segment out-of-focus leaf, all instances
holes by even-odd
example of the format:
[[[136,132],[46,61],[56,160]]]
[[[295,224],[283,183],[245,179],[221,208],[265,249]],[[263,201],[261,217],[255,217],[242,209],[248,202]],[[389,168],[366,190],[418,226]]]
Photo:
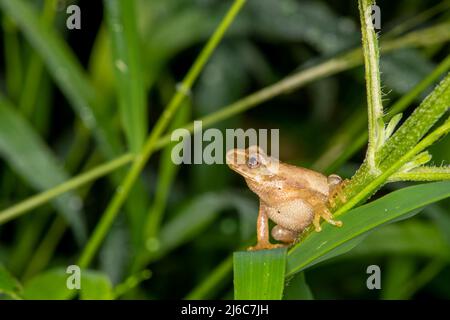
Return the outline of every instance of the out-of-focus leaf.
[[[137,32],[137,23],[136,19],[137,11],[135,4],[136,0],[121,1],[123,0],[105,0],[104,3],[111,41],[115,68],[117,96],[122,118],[122,122],[128,141],[129,148],[134,152],[138,152],[141,148],[147,133],[147,120],[146,99],[141,58],[140,52],[141,52],[140,38]]]
[[[349,19],[338,17],[322,2],[316,1],[307,1],[283,0],[277,1],[267,0],[249,1],[247,10],[243,12],[251,23],[252,29],[261,37],[287,41],[297,41],[302,40],[312,45],[321,52],[326,53],[336,52],[350,46],[358,42],[357,29],[355,23]]]
[[[113,299],[113,292],[111,282],[107,276],[100,272],[88,270],[80,270],[81,275],[80,280],[80,289],[68,289],[68,279],[74,275],[61,268],[50,270],[36,276],[24,284],[23,295],[25,299],[42,300],[64,300],[72,298],[79,293],[81,299]]]
[[[94,271],[87,271],[82,273],[81,282],[81,291],[80,298],[83,300],[110,300],[114,298],[112,285],[108,277],[104,274],[100,272]]]
[[[339,218],[343,222],[343,226],[339,228],[326,224],[323,225],[323,229],[321,233],[313,232],[303,241],[291,249],[288,255],[287,272],[288,276],[305,269],[317,263],[348,251],[361,241],[363,236],[368,232],[379,226],[393,221],[408,215],[429,204],[446,198],[450,196],[450,182],[436,182],[405,188],[391,193],[377,200],[342,214]]]
[[[116,284],[123,280],[131,257],[130,250],[131,252],[131,245],[129,242],[129,231],[125,223],[123,223],[123,219],[119,219],[114,225],[106,238],[99,255],[100,265],[100,270],[106,274],[111,280],[113,284]]]
[[[7,295],[14,299],[18,299],[21,290],[21,286],[20,284],[9,272],[1,263],[0,266],[0,296],[3,294]]]
[[[404,290],[404,284],[413,278],[416,271],[416,262],[414,258],[406,257],[393,257],[388,262],[385,274],[387,274],[383,278],[381,294],[381,299],[405,299],[400,295]]]
[[[281,300],[284,287],[284,279],[286,264],[286,247],[281,249],[252,251],[242,251],[234,253],[234,296],[235,300]]]
[[[314,299],[313,295],[309,286],[306,281],[304,271],[296,274],[290,279],[286,280],[286,285],[284,291],[283,300],[310,300]]]
[[[439,257],[450,261],[450,247],[438,228],[431,223],[422,221],[409,220],[400,223],[384,226],[368,235],[357,247],[347,254],[341,257],[344,259],[351,259],[360,256],[391,255],[396,256],[420,256],[432,258]]]
[[[64,300],[70,298],[74,291],[67,288],[67,280],[70,275],[66,273],[65,269],[53,269],[40,274],[28,281],[24,284],[23,295],[24,299],[41,300]]]
[[[388,55],[381,57],[380,64],[382,75],[382,83],[388,88],[402,94],[406,93],[414,87],[418,83],[433,71],[434,67],[433,64],[420,54],[417,50],[411,49],[404,49],[393,52]],[[429,92],[425,92],[416,99],[422,101]]]
[[[15,171],[31,186],[35,189],[41,191],[55,186],[67,180],[69,176],[63,169],[51,151],[25,120],[14,109],[7,101],[0,97],[0,154]],[[81,209],[82,201],[77,195],[72,192],[60,196],[52,202],[73,229],[76,237],[80,243],[86,239],[86,229],[83,216]]]
[[[216,219],[220,212],[227,209],[235,207],[239,209],[242,208],[250,208],[252,204],[244,205],[241,203],[246,201],[250,203],[251,201],[247,199],[238,193],[227,191],[222,192],[208,193],[197,196],[192,199],[177,213],[175,217],[165,224],[161,230],[160,237],[160,242],[155,253],[156,256],[162,255],[199,235],[204,229]],[[254,211],[257,212],[256,206]]]
[[[426,214],[433,220],[436,227],[440,230],[443,237],[449,246],[450,246],[450,213],[438,205],[429,205],[431,206],[427,207]],[[448,199],[443,203],[443,204],[445,208],[445,204],[449,201]]]

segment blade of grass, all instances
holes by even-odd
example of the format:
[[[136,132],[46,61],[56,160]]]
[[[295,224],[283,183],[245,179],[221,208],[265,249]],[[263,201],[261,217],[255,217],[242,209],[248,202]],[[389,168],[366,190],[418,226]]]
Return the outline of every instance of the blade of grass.
[[[233,264],[233,260],[231,254],[223,261],[209,274],[207,278],[186,295],[185,300],[198,300],[205,299],[210,297],[212,291],[217,292],[224,278],[228,277],[230,275]]]
[[[137,20],[135,0],[104,0],[103,2],[105,7],[109,33],[111,38],[113,57],[115,64],[116,86],[123,125],[128,141],[129,148],[134,152],[138,152],[142,148],[147,130],[147,116],[145,90],[142,71],[142,62],[140,54],[141,49],[137,27]]]
[[[8,96],[12,101],[16,102],[20,94],[23,75],[23,68],[22,64],[23,60],[21,56],[22,52],[19,39],[19,35],[17,27],[12,20],[4,14],[2,21],[4,37],[3,41],[4,47],[6,85]]]
[[[240,251],[234,253],[233,257],[234,273],[234,296],[235,300],[281,300],[283,294],[286,265],[286,248],[281,248],[272,250],[263,250],[251,252]]]
[[[217,46],[220,42],[228,28],[231,24],[245,2],[245,0],[235,0],[229,11],[205,46],[182,82],[177,92],[174,96],[157,122],[140,153],[133,161],[132,166],[122,184],[114,195],[81,255],[78,264],[84,267],[88,266],[93,258],[132,188],[139,175],[150,156],[155,151],[155,145],[169,123],[174,114],[190,90],[195,81]]]
[[[20,294],[20,293],[22,289],[21,285],[10,273],[4,266],[0,264],[0,294],[5,294],[16,300],[21,299]]]
[[[35,189],[40,190],[49,189],[57,185],[62,183],[70,177],[61,167],[56,158],[51,151],[23,118],[15,110],[7,101],[0,97],[0,152],[9,165]],[[68,193],[58,198],[53,202],[58,211],[66,220],[72,228],[78,241],[81,243],[86,239],[86,229],[80,208],[82,203],[79,197],[73,193]],[[7,214],[1,218],[7,217]]]

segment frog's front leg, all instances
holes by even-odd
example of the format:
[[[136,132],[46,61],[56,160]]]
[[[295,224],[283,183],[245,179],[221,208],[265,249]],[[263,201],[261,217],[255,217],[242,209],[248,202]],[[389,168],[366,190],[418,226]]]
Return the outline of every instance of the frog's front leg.
[[[248,248],[249,251],[257,250],[272,249],[282,247],[282,245],[278,244],[274,244],[270,243],[269,236],[269,224],[267,212],[267,208],[260,200],[259,212],[257,220],[257,244]]]
[[[312,207],[314,215],[313,222],[316,231],[319,232],[321,231],[320,220],[322,218],[329,223],[338,227],[342,226],[342,221],[334,220],[332,214],[327,206],[327,200],[328,200],[326,196],[318,192],[311,190],[304,189],[302,192],[302,198]]]

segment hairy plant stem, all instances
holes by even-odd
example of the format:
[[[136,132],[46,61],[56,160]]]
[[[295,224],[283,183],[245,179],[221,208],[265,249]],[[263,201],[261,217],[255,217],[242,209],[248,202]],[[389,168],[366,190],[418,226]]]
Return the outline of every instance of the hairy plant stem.
[[[362,40],[364,57],[366,86],[368,109],[368,145],[366,158],[369,168],[374,175],[378,173],[375,156],[383,141],[384,126],[383,117],[383,109],[381,96],[382,92],[379,71],[379,55],[378,42],[372,21],[371,12],[374,1],[368,0],[359,0],[359,7],[361,24]]]

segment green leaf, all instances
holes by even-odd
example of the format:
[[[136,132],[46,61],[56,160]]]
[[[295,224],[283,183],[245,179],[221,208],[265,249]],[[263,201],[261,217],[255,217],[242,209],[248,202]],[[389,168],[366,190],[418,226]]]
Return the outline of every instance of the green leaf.
[[[319,262],[345,252],[351,249],[370,231],[381,225],[392,222],[422,208],[431,203],[450,197],[450,182],[446,181],[419,185],[406,188],[391,193],[378,200],[349,211],[339,216],[343,223],[342,228],[337,228],[328,224],[323,224],[323,229],[321,233],[313,232],[289,251],[287,265],[287,274],[288,276],[305,269]]]
[[[281,300],[284,286],[284,280],[286,265],[286,248],[279,248],[281,249],[253,251],[245,252],[243,251],[234,253],[234,292],[236,300]]]
[[[73,298],[77,294],[79,293],[81,299],[99,299],[104,300],[113,298],[112,284],[107,276],[101,272],[81,269],[80,289],[68,289],[67,285],[67,281],[71,274],[66,272],[66,270],[62,268],[57,268],[38,275],[27,282],[24,286],[23,295],[25,299],[48,300],[64,300]]]
[[[25,299],[40,300],[65,300],[70,298],[73,294],[77,292],[76,290],[69,290],[66,283],[69,276],[64,269],[54,269],[38,275],[27,282],[24,285],[23,295]]]
[[[19,295],[21,290],[22,289],[20,284],[9,272],[4,266],[0,264],[0,295],[5,294],[9,296],[14,299],[20,299]]]
[[[387,266],[387,270],[385,278],[383,280],[383,290],[381,290],[381,299],[408,299],[404,296],[401,294],[404,292],[405,284],[406,283],[413,279],[416,273],[416,260],[412,258],[398,257],[393,257],[388,261]]]
[[[145,90],[140,52],[141,52],[139,37],[137,30],[137,21],[135,0],[124,1],[120,0],[104,0],[104,4],[112,45],[116,79],[116,86],[121,113],[122,121],[128,141],[129,146],[133,152],[139,151],[143,145],[147,130],[147,116]]]
[[[104,274],[100,272],[96,271],[86,271],[82,272],[81,283],[81,293],[80,298],[83,300],[110,300],[114,298],[112,285],[110,279]]]
[[[64,170],[52,152],[36,132],[8,102],[0,97],[0,156],[5,159],[10,166],[17,173],[35,189],[42,191],[53,187],[71,178]],[[86,239],[86,229],[81,209],[82,201],[77,195],[72,192],[61,195],[52,202],[57,209],[73,229],[76,237],[80,243]]]

